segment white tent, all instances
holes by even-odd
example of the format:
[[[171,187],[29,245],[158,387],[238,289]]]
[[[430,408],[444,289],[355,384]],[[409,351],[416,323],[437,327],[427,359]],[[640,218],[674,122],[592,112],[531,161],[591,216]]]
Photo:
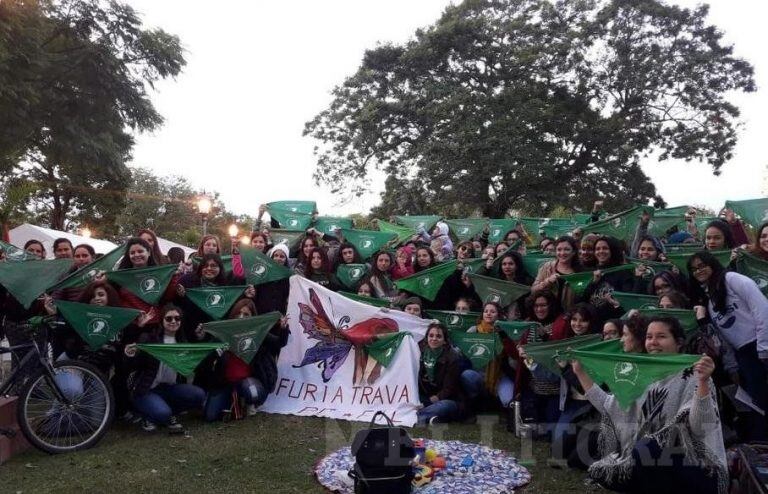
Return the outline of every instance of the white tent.
[[[97,253],[104,254],[110,252],[118,246],[111,242],[90,237],[85,237],[69,233],[41,227],[25,223],[9,231],[9,237],[10,243],[20,248],[29,240],[34,239],[42,242],[46,250],[48,258],[53,258],[53,241],[58,238],[65,238],[71,241],[72,245],[87,244],[92,246]]]
[[[169,249],[173,247],[178,247],[184,250],[185,258],[197,250],[165,239],[157,237],[160,250],[164,255],[167,255]]]

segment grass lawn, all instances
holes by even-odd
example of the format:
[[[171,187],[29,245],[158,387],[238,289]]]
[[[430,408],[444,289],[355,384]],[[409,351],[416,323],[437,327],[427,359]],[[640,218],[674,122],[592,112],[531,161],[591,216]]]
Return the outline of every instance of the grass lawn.
[[[312,475],[313,465],[326,454],[350,443],[353,436],[365,424],[292,416],[260,414],[237,422],[205,424],[195,417],[182,417],[189,430],[187,436],[170,436],[162,430],[147,435],[136,425],[116,424],[100,444],[91,450],[65,455],[52,456],[33,450],[17,456],[0,468],[0,493],[85,492],[103,493],[132,492],[242,492],[301,493],[324,492]],[[414,428],[410,436],[440,439],[454,439],[485,444],[512,452],[517,458],[531,458],[532,483],[522,491],[528,493],[564,493],[584,491],[583,472],[548,468],[545,463],[548,453],[548,444],[534,443],[526,454],[521,451],[521,442],[501,426],[496,415],[480,416],[477,425],[444,425],[430,429]]]

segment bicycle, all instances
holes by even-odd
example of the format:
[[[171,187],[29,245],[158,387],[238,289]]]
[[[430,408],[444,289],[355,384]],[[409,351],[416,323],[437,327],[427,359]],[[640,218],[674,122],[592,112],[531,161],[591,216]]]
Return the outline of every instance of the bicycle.
[[[0,384],[0,396],[7,396],[16,384],[21,384],[17,405],[17,420],[21,431],[29,443],[41,450],[52,454],[76,451],[92,447],[104,436],[112,421],[115,407],[113,391],[108,381],[97,368],[84,362],[69,360],[52,362],[48,352],[48,330],[64,324],[51,317],[36,317],[23,326],[31,330],[32,337],[29,342],[9,347],[0,347],[0,354],[24,351],[24,355],[18,361],[7,380]],[[14,436],[16,431],[0,428],[0,435]]]

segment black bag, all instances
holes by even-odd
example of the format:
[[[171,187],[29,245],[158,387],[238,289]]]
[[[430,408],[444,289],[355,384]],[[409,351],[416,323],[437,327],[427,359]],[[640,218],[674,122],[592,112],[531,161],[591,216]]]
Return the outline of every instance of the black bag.
[[[396,427],[388,416],[379,410],[373,417],[368,429],[357,432],[350,449],[355,458],[355,465],[348,475],[355,480],[355,494],[405,494],[411,492],[413,475],[413,471],[411,463],[415,455],[413,442],[404,427]],[[379,415],[384,417],[387,423],[384,427],[377,427],[375,421]]]

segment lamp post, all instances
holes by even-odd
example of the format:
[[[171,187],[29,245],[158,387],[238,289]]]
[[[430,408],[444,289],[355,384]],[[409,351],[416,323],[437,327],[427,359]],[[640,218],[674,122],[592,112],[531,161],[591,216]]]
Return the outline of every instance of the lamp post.
[[[208,215],[210,212],[212,204],[209,198],[205,194],[199,198],[197,203],[198,209],[202,219],[202,233],[204,237],[207,233],[207,229]]]

